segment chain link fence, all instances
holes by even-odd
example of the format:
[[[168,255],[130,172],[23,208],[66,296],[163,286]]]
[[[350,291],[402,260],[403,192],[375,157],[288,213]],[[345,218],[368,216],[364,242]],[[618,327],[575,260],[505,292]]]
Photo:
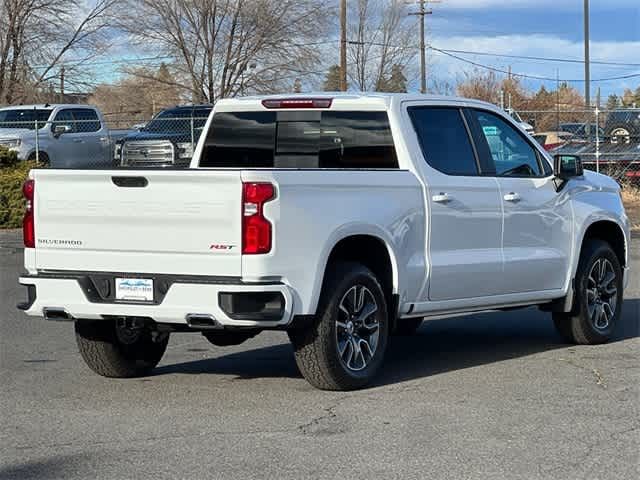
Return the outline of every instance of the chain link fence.
[[[34,160],[52,168],[97,169],[120,167],[188,167],[207,118],[190,116],[153,118],[147,122],[141,122],[137,119],[111,117],[105,122],[92,109],[84,109],[84,119],[81,114],[55,115],[55,119],[50,120],[36,111],[29,111],[30,120],[4,119],[0,110],[0,145],[16,152],[20,160]]]
[[[518,112],[523,121],[532,126],[534,130],[533,136],[551,154],[575,154],[580,156],[586,168],[612,176],[621,184],[640,184],[640,109],[631,108],[611,110],[601,110],[596,108],[588,110],[556,110],[522,111]]]
[[[19,120],[0,115],[0,144],[16,151],[20,159],[36,160],[55,168],[95,169],[119,167],[188,167],[196,145],[207,120],[207,116],[159,116],[142,123],[139,118],[122,116],[109,116],[105,123],[93,109],[79,108],[60,111],[50,120],[51,111],[43,110],[24,110]],[[533,137],[552,155],[559,153],[580,155],[586,168],[610,175],[621,183],[640,183],[640,109],[599,110],[599,109],[518,111],[520,119],[530,125]]]

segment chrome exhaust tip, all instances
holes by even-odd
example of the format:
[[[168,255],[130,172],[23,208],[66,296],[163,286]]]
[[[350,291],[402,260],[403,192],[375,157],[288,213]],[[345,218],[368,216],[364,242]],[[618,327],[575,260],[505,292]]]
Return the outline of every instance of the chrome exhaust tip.
[[[189,327],[195,329],[201,330],[216,329],[223,329],[223,326],[215,319],[213,315],[209,314],[202,314],[193,313],[185,315],[186,321]]]
[[[54,307],[45,307],[43,310],[43,315],[45,320],[56,321],[73,321],[74,319],[64,308]]]

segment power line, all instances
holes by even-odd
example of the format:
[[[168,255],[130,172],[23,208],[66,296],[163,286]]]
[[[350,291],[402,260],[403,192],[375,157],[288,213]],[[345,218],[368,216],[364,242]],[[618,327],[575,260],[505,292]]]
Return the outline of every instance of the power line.
[[[522,55],[502,54],[487,52],[469,51],[465,50],[447,49],[440,49],[443,51],[450,53],[470,54],[473,55],[499,57],[518,59],[553,62],[583,64],[585,60],[573,59],[566,59],[550,57],[530,56]],[[592,61],[589,63],[594,64],[613,66],[640,67],[640,63],[625,63],[619,62],[597,61]]]
[[[532,79],[548,81],[558,81],[554,78],[527,74],[515,73],[502,69],[479,63],[459,56],[451,53],[445,50],[430,46],[429,48],[435,51],[455,59],[475,66],[481,68],[513,76]],[[593,82],[602,82],[625,79],[640,77],[640,73],[634,73],[620,76],[590,80]],[[573,83],[580,82],[585,82],[585,79],[560,79],[561,82]]]

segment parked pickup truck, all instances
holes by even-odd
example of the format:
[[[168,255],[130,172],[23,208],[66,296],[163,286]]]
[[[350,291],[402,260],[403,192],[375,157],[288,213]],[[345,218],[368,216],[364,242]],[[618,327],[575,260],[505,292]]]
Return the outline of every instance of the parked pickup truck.
[[[107,168],[111,165],[115,141],[129,131],[109,131],[105,123],[102,113],[95,107],[87,105],[63,104],[54,105],[44,104],[42,105],[23,105],[0,108],[0,144],[17,151],[19,160],[35,160],[38,151],[38,159],[43,163],[55,168],[77,168],[98,167]]]
[[[208,119],[189,170],[140,169],[95,171],[35,169],[23,189],[28,202],[24,222],[26,302],[18,306],[29,314],[53,320],[74,320],[78,348],[89,367],[107,378],[146,375],[161,360],[171,332],[199,331],[215,345],[236,345],[267,329],[286,330],[293,345],[298,368],[311,385],[324,389],[347,390],[366,386],[380,369],[390,334],[415,332],[423,319],[496,309],[508,310],[535,305],[551,313],[558,331],[571,343],[594,344],[608,341],[620,316],[629,263],[629,222],[621,202],[619,185],[606,176],[583,170],[578,156],[550,157],[508,114],[489,104],[466,99],[403,94],[338,94],[307,97],[270,96],[219,100]]]
[[[114,165],[128,167],[188,167],[191,161],[194,150],[205,123],[213,107],[209,105],[190,105],[176,107],[164,110],[148,123],[138,130],[127,135],[117,142],[114,153]]]

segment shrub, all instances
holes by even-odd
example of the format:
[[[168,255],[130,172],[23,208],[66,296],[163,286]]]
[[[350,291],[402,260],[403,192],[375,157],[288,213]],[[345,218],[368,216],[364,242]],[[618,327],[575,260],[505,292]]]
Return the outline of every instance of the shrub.
[[[3,163],[0,169],[0,228],[17,228],[21,226],[25,203],[22,193],[22,186],[28,175],[30,169],[38,166],[35,161],[25,161],[11,164],[7,166]],[[4,158],[0,152],[0,158]]]
[[[18,162],[17,153],[16,151],[10,150],[4,146],[0,146],[0,167],[5,167],[14,165]]]

